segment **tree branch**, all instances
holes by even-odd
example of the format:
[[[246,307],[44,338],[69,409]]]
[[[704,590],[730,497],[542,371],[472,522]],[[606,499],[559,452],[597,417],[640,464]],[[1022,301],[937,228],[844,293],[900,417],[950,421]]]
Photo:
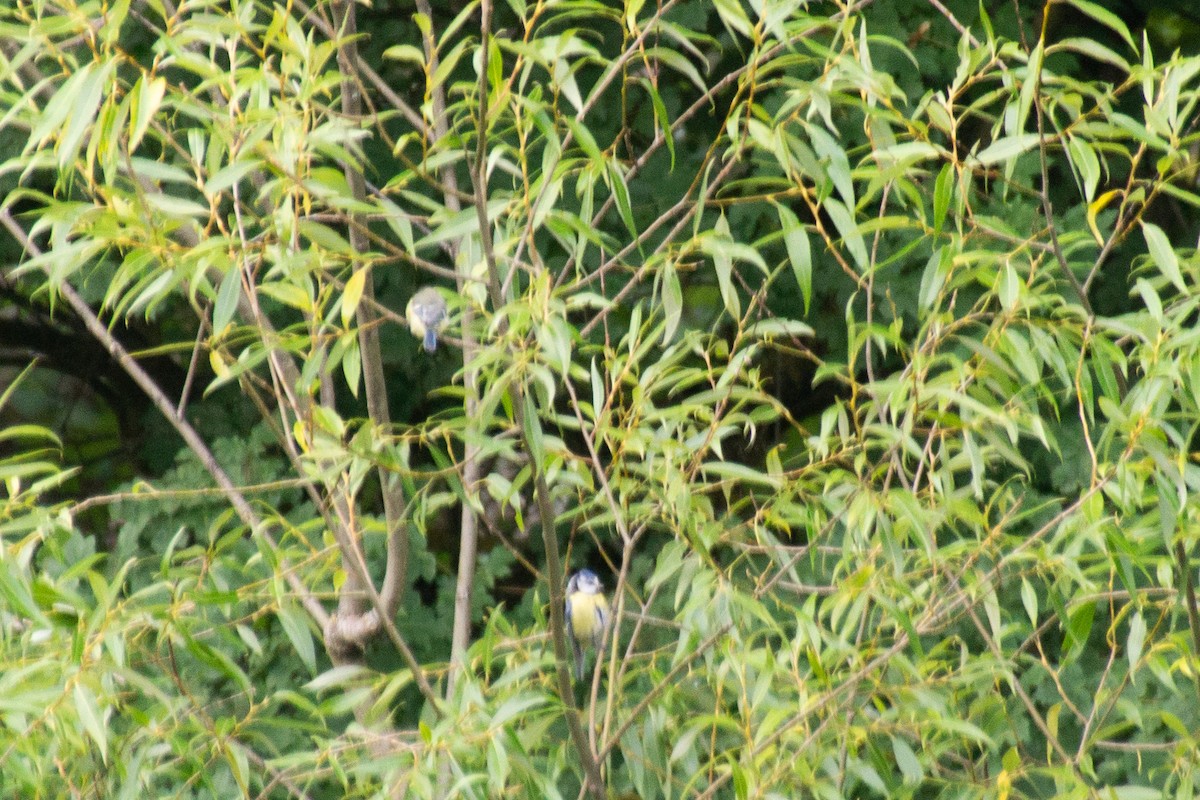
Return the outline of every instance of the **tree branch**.
[[[278,550],[278,544],[267,530],[265,525],[216,459],[204,441],[187,420],[176,414],[173,403],[142,367],[117,340],[70,284],[64,282],[58,286],[58,291],[90,333],[120,365],[179,434],[226,496],[240,519],[255,535],[261,538],[274,550]],[[285,558],[280,559],[280,569],[310,615],[322,629],[329,622],[329,615],[307,586],[298,576]],[[8,209],[0,209],[0,221],[28,251],[36,256],[42,253],[15,220]]]

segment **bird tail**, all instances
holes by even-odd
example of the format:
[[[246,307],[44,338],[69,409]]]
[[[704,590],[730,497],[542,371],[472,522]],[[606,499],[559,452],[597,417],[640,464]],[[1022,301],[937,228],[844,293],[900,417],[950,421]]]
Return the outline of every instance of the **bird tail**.
[[[571,642],[573,647],[575,660],[575,669],[576,679],[581,681],[583,679],[584,659],[584,651],[581,643],[576,639],[573,636]]]
[[[431,325],[425,329],[423,346],[426,352],[432,353],[436,350],[437,344],[437,334]]]

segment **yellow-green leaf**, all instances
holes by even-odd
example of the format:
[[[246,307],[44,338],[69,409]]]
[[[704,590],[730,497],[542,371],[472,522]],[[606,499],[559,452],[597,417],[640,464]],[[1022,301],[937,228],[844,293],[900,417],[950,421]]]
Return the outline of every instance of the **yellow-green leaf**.
[[[159,77],[149,81],[144,74],[139,80],[132,97],[132,103],[129,138],[129,148],[130,152],[135,150],[145,134],[151,120],[160,107],[167,85],[165,78]]]
[[[365,280],[368,274],[368,268],[360,268],[354,272],[346,282],[342,295],[341,310],[341,320],[344,327],[349,327],[361,300],[365,285]]]
[[[1090,229],[1097,243],[1103,246],[1104,242],[1104,238],[1099,231],[1096,220],[1099,213],[1103,211],[1111,202],[1113,198],[1122,193],[1121,190],[1115,189],[1106,192],[1102,194],[1088,205],[1087,212],[1087,221]]]

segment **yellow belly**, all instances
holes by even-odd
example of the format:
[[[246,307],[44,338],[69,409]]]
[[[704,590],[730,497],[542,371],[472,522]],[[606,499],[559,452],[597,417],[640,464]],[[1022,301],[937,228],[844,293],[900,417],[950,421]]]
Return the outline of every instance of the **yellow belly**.
[[[593,641],[599,637],[607,610],[607,601],[603,594],[592,594],[578,593],[571,598],[571,623],[575,637],[581,642]]]

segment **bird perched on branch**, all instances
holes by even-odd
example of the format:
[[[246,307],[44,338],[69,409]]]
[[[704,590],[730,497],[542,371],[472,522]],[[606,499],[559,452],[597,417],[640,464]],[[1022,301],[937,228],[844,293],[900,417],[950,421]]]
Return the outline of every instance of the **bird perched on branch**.
[[[566,590],[566,628],[574,652],[576,678],[582,680],[584,661],[584,644],[588,643],[599,653],[610,616],[610,607],[603,591],[603,585],[599,577],[589,569],[582,569],[569,578]]]
[[[408,304],[405,315],[412,334],[423,341],[423,346],[426,352],[433,353],[437,347],[438,334],[445,325],[447,317],[447,303],[442,294],[435,287],[424,287],[414,294]]]

